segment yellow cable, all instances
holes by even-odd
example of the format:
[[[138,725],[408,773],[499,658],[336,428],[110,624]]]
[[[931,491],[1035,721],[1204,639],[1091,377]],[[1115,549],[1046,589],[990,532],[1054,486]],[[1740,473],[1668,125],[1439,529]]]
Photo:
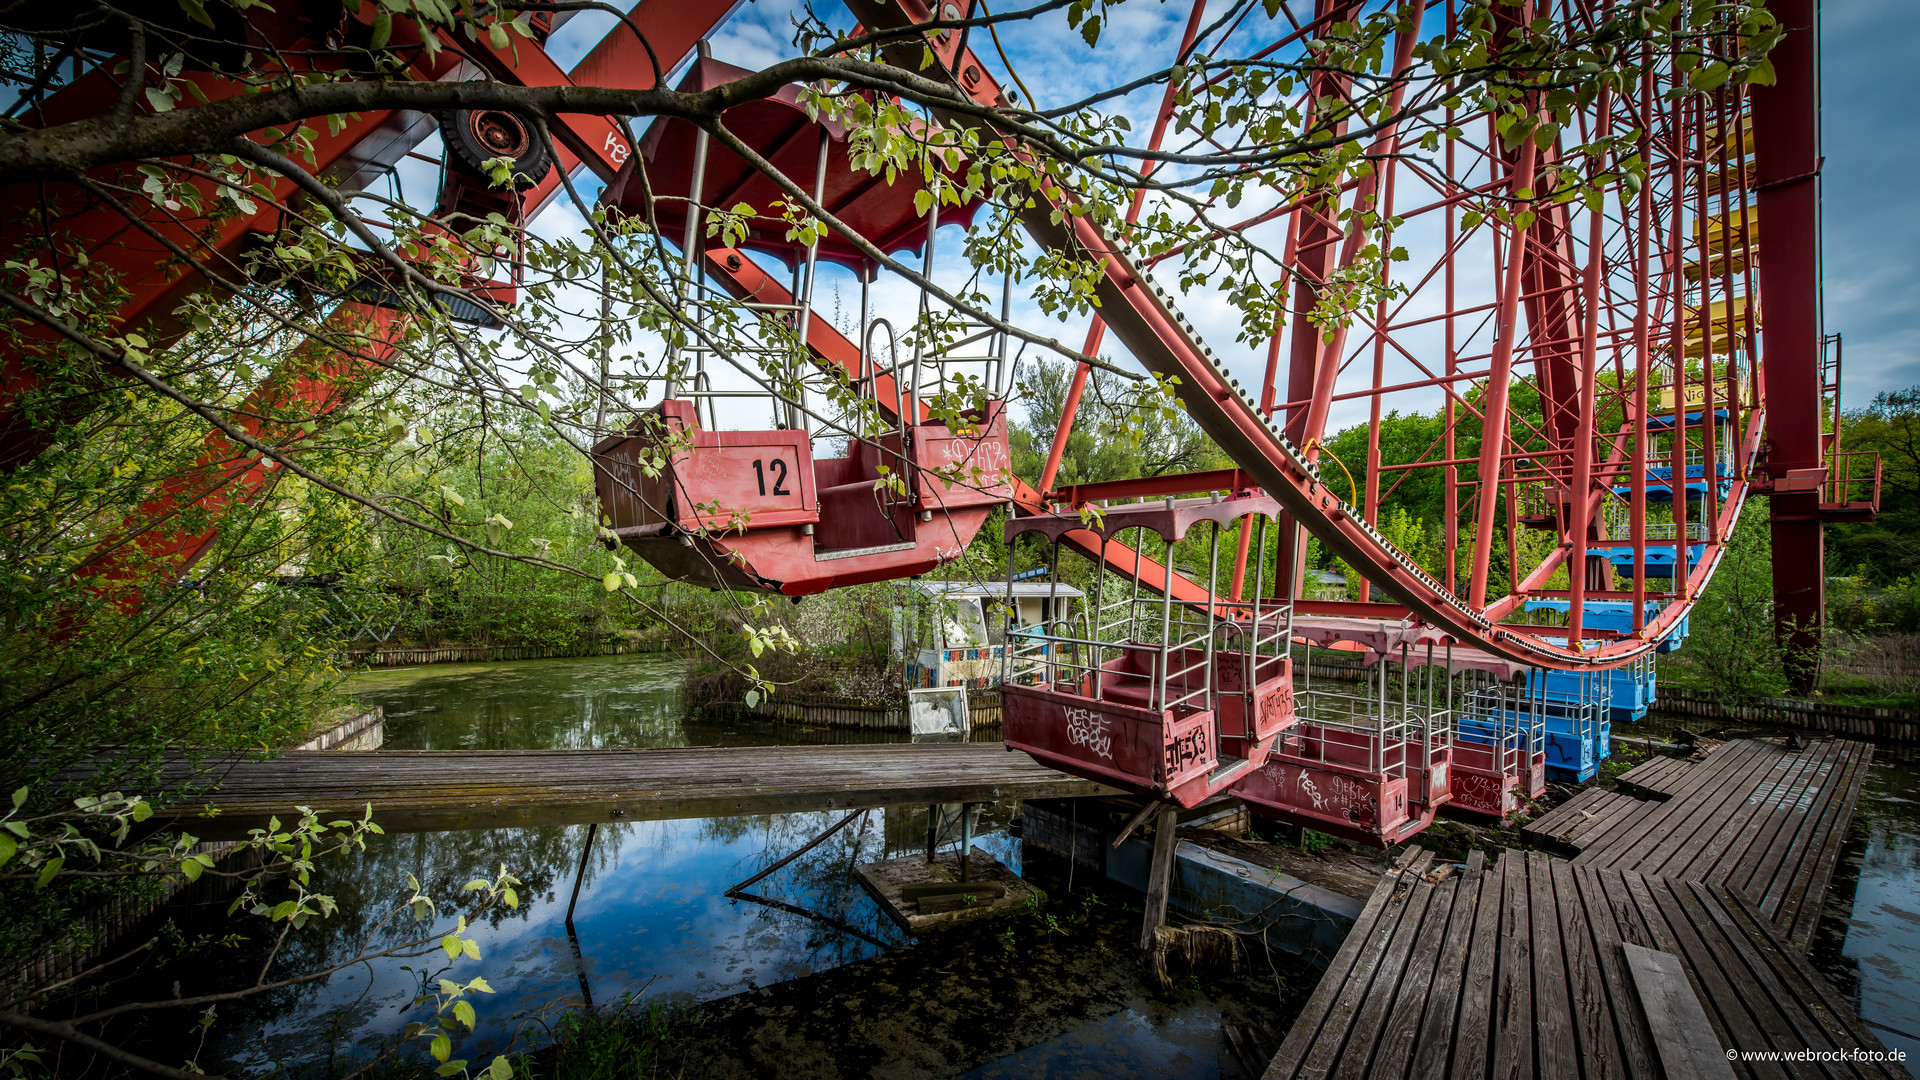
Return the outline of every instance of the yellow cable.
[[[1357,484],[1342,460],[1328,448],[1316,438],[1310,440],[1304,451],[1309,453],[1316,447],[1328,451],[1327,456],[1338,466],[1349,481],[1349,504],[1358,507],[1357,498]]]
[[[987,22],[987,28],[997,52],[1010,75],[1023,94],[1027,97],[1030,108],[1037,111],[1038,105],[1037,99],[1021,80],[1005,52],[997,35],[997,30],[993,22]],[[979,5],[984,17],[991,19],[992,15],[982,0]]]

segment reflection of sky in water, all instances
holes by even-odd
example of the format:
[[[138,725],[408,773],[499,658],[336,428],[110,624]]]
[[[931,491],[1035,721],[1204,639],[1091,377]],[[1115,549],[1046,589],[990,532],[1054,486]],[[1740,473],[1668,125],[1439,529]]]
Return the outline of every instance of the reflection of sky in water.
[[[794,850],[844,816],[836,812],[603,824],[594,839],[569,937],[566,915],[586,826],[375,836],[364,856],[323,864],[313,886],[338,898],[343,911],[290,940],[281,970],[309,969],[348,958],[368,937],[388,948],[419,933],[411,922],[375,929],[388,906],[404,900],[406,875],[417,874],[446,913],[457,911],[459,886],[502,865],[524,880],[519,911],[501,912],[471,930],[484,959],[458,962],[446,976],[460,981],[483,974],[498,993],[472,998],[480,1023],[455,1054],[475,1059],[523,1031],[534,1045],[545,1041],[534,1015],[581,1003],[584,989],[601,1006],[629,993],[707,1000],[841,966],[907,940],[848,873],[854,864],[918,850],[925,841],[924,807],[873,812],[755,886],[750,892],[824,916],[820,919],[723,895],[726,889]],[[831,735],[747,722],[707,726],[683,721],[676,698],[685,663],[677,658],[641,656],[386,672],[353,678],[347,691],[386,710],[385,746],[390,749],[578,748],[772,744]],[[311,1058],[329,1047],[369,1052],[424,1011],[411,1008],[421,972],[437,972],[442,956],[390,958],[344,971],[291,997],[230,1012],[212,1056],[245,1063]],[[1011,815],[1011,805],[984,811],[979,845],[1018,870],[1018,844],[990,827]]]
[[[1137,1001],[1111,1016],[964,1073],[961,1080],[1124,1080],[1132,1078],[1182,1077],[1203,1080],[1238,1074],[1220,1036],[1219,1009],[1206,1005],[1191,1005],[1172,1012]]]
[[[469,1057],[530,1027],[529,1014],[582,1002],[582,982],[596,1004],[616,1003],[625,992],[706,1000],[807,975],[878,954],[874,939],[894,945],[907,941],[846,871],[854,864],[912,849],[899,838],[924,835],[924,811],[873,811],[864,830],[859,821],[755,886],[751,892],[822,915],[842,925],[722,895],[727,888],[791,851],[842,817],[837,812],[602,825],[597,833],[573,921],[580,949],[577,959],[564,921],[585,826],[378,837],[365,857],[326,866],[314,886],[339,897],[348,911],[304,935],[288,956],[291,963],[351,955],[373,905],[402,900],[406,873],[420,873],[444,905],[460,884],[502,862],[526,881],[520,910],[471,929],[484,959],[457,963],[447,977],[463,980],[482,973],[498,993],[474,998],[480,1026],[458,1051]],[[252,1015],[232,1017],[218,1055],[246,1059],[307,1057],[336,1030],[339,1047],[368,1051],[419,1012],[409,1009],[421,961],[392,958],[351,970]],[[1000,832],[980,844],[1007,860],[1015,846]]]
[[[1911,754],[1896,762],[1885,748],[1879,750],[1858,810],[1868,832],[1867,846],[1859,861],[1859,878],[1842,955],[1857,964],[1860,987],[1860,1006],[1863,1017],[1881,1026],[1875,1032],[1889,1048],[1905,1050],[1909,1069],[1920,1059],[1920,984],[1920,773]]]

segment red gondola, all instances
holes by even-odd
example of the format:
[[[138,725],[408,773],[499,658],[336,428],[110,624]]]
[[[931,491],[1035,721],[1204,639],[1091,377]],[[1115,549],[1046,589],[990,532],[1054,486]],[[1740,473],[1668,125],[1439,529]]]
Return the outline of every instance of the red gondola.
[[[1389,679],[1389,664],[1376,664],[1361,687],[1315,688],[1309,668],[1299,690],[1299,721],[1283,734],[1263,765],[1231,786],[1254,813],[1381,847],[1403,841],[1430,825],[1436,812],[1451,800],[1452,731],[1445,707],[1444,670],[1429,666],[1417,671],[1403,663],[1399,680]],[[1410,652],[1410,644],[1402,642],[1398,651]]]
[[[960,556],[994,507],[1011,497],[1005,406],[1005,335],[987,329],[962,340],[998,342],[997,354],[962,357],[916,345],[911,358],[875,358],[870,344],[887,323],[866,318],[871,261],[847,238],[831,233],[801,243],[776,205],[787,200],[764,174],[690,122],[668,118],[655,125],[641,146],[649,183],[615,183],[602,198],[612,209],[642,215],[681,240],[695,334],[680,354],[684,381],[667,386],[666,400],[594,448],[599,503],[613,535],[671,578],[712,587],[771,591],[798,597],[842,586],[920,575]],[[741,103],[724,113],[729,127],[793,176],[813,176],[815,201],[884,251],[920,246],[930,274],[941,208],[916,209],[920,183],[881,184],[848,164],[847,131],[810,114],[791,85],[773,96]],[[873,407],[822,425],[820,436],[847,436],[843,456],[815,456],[809,409],[827,400],[819,373],[808,374],[813,284],[821,258],[854,264],[862,279],[861,355],[852,388]],[[701,205],[756,208],[738,222],[746,233],[737,246],[777,255],[793,264],[793,290],[729,300],[706,286],[696,251],[724,243],[704,231]],[[765,348],[724,351],[711,346],[698,327],[741,314],[767,325]],[[716,400],[763,398],[781,421],[775,430],[716,430]],[[702,56],[680,86],[695,93],[748,73]],[[963,391],[977,406],[942,420],[929,416],[928,403],[950,390]],[[716,389],[707,362],[715,357],[752,380],[749,389]],[[747,270],[739,250],[714,251],[736,277]],[[982,368],[977,381],[950,380],[950,367],[969,364]],[[945,209],[947,222],[965,224],[974,206]]]
[[[1137,562],[1129,595],[1107,601],[1105,574],[1096,577],[1091,621],[1010,628],[1002,679],[1003,736],[1007,744],[1063,771],[1189,806],[1217,793],[1264,760],[1275,739],[1293,722],[1292,670],[1286,654],[1287,609],[1276,602],[1213,602],[1201,607],[1173,602],[1173,558],[1170,550],[1159,596],[1144,596]],[[1097,508],[1096,520],[1085,525],[1077,514],[1014,518],[1005,525],[1008,544],[1031,532],[1051,540],[1055,562],[1063,534],[1087,527],[1107,540],[1134,529],[1136,545],[1149,530],[1171,547],[1200,522],[1212,522],[1208,581],[1216,578],[1220,529],[1225,523],[1277,516],[1278,505],[1262,494],[1231,495]]]

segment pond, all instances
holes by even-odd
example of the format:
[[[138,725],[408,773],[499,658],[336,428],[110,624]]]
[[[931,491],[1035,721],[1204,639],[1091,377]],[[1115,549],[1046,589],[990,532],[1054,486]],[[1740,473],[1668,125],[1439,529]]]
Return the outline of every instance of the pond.
[[[483,975],[497,992],[476,998],[477,1030],[457,1043],[454,1056],[484,1061],[503,1048],[541,1046],[564,1011],[586,1005],[635,1011],[637,1002],[677,1005],[687,1076],[1237,1076],[1242,1074],[1221,1030],[1226,1021],[1282,1032],[1318,973],[1260,952],[1246,974],[1203,974],[1160,989],[1138,956],[1139,896],[1079,879],[1071,896],[1045,854],[1028,855],[1009,829],[1017,802],[983,808],[977,845],[1042,885],[1054,899],[1041,909],[915,941],[894,925],[851,875],[854,864],[924,850],[926,807],[876,809],[752,888],[752,898],[728,899],[725,892],[841,819],[838,812],[603,824],[536,828],[373,837],[364,856],[326,860],[313,886],[340,899],[340,914],[292,935],[281,951],[281,970],[312,970],[393,946],[420,933],[408,920],[381,921],[406,897],[407,874],[416,874],[445,913],[458,910],[460,885],[503,865],[523,881],[519,910],[489,912],[472,931],[483,958],[453,963],[448,978]],[[685,721],[677,701],[681,662],[646,656],[382,672],[351,680],[350,692],[385,709],[387,749],[583,748],[777,744],[838,739],[841,731]],[[379,1052],[407,1020],[423,1016],[412,1003],[446,958],[437,952],[423,958],[388,957],[342,970],[324,981],[224,1011],[210,1037],[205,1063],[251,1075],[296,1062],[322,1074]],[[212,950],[224,966],[251,972],[266,958],[266,942],[242,936]],[[233,928],[211,915],[183,925],[217,937]]]
[[[1910,747],[1878,746],[1847,848],[1839,863],[1815,946],[1816,963],[1844,990],[1889,1049],[1905,1050],[1909,1069],[1920,1059],[1920,753]]]

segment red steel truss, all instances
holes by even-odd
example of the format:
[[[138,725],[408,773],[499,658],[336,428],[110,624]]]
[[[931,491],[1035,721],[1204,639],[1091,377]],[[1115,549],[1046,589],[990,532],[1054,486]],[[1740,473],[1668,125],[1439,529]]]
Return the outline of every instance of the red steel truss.
[[[1310,609],[1392,620],[1412,618],[1497,658],[1550,668],[1611,667],[1643,657],[1676,629],[1713,573],[1749,493],[1771,493],[1781,614],[1818,632],[1822,520],[1870,512],[1875,496],[1852,492],[1872,469],[1839,459],[1837,440],[1825,435],[1818,309],[1816,28],[1812,0],[1785,0],[1775,86],[1666,100],[1677,74],[1658,57],[1632,91],[1602,96],[1555,139],[1505,145],[1489,117],[1449,111],[1411,119],[1370,136],[1376,170],[1332,195],[1285,190],[1236,227],[1283,256],[1295,284],[1289,317],[1265,345],[1264,376],[1245,386],[1204,343],[1150,270],[1084,219],[1038,197],[1023,223],[1041,245],[1100,253],[1102,321],[1088,336],[1093,350],[1105,325],[1149,370],[1175,377],[1185,408],[1239,466],[1233,487],[1258,486],[1285,510],[1275,565],[1293,567],[1279,591]],[[205,237],[151,206],[127,220],[70,185],[48,184],[95,261],[128,291],[120,323],[166,340],[174,304],[191,288],[238,277],[240,252],[278,225],[273,211],[225,220]],[[619,25],[583,62],[564,72],[536,45],[478,53],[489,76],[526,85],[652,86],[654,66],[633,34]],[[1412,255],[1380,270],[1382,284],[1400,288],[1328,336],[1307,314],[1358,265],[1363,247],[1335,210],[1371,210],[1399,219],[1387,240]],[[1487,209],[1546,188],[1568,170],[1617,169],[1619,162],[1574,160],[1561,146],[1631,132],[1647,182],[1605,181],[1600,213],[1580,202],[1532,204],[1530,220],[1489,217]],[[415,116],[369,113],[314,139],[317,165],[362,180],[392,167],[428,130]],[[731,12],[731,3],[644,0],[631,15],[668,71]],[[1445,500],[1438,552],[1418,561],[1381,532],[1381,510],[1412,477],[1440,476]],[[931,37],[936,63],[923,68],[924,42],[901,43],[890,58],[995,105],[1003,91],[960,34]],[[584,166],[611,180],[632,152],[610,117],[569,115],[555,128],[564,170]],[[1366,579],[1358,604],[1301,598],[1299,551],[1309,533]],[[0,357],[0,457],[13,462],[36,451],[16,405],[43,377],[17,354]],[[1457,18],[1458,0],[1416,1],[1389,54],[1398,70],[1410,70],[1418,38]],[[113,87],[91,75],[60,91],[31,122],[51,123],[104,108]],[[1438,411],[1440,432],[1424,449],[1382,445],[1381,420],[1396,411]],[[1498,10],[1515,24],[1544,16],[1576,26],[1597,16],[1600,0],[1532,0]],[[849,0],[866,25],[892,29],[930,18],[922,0]],[[1370,10],[1381,0],[1319,0],[1308,10],[1287,10],[1296,42],[1314,28]],[[1162,575],[1132,551],[1090,534],[1064,538],[1151,587]],[[1335,427],[1371,422],[1359,483],[1323,446]],[[819,362],[857,369],[859,349],[814,318],[807,339]],[[1582,623],[1587,601],[1630,601],[1635,623],[1627,632],[1595,631]],[[1529,599],[1567,600],[1570,626],[1534,627],[1511,619]],[[710,255],[704,267],[729,290],[780,288]],[[1039,491],[1015,481],[1015,502],[1039,511],[1066,439],[1063,429]],[[444,51],[412,73],[423,80],[470,76]],[[287,16],[284,45],[312,44],[326,33]],[[523,197],[523,212],[535,213],[558,189],[557,172]],[[1436,128],[1462,132],[1433,152],[1403,153]],[[1213,603],[1213,590],[1177,577],[1176,600]],[[192,76],[209,99],[237,91],[215,74]],[[1206,0],[1197,0],[1177,52],[1191,50]],[[198,531],[167,542],[189,560],[206,542]],[[1244,591],[1249,552],[1237,557],[1233,596]],[[1340,79],[1318,75],[1315,95],[1342,93]],[[1172,95],[1158,113],[1153,142],[1165,135]],[[237,496],[215,490],[198,496],[211,509]],[[3,241],[22,250],[30,238],[10,226]],[[312,402],[317,415],[342,403],[335,394]]]
[[[1552,668],[1613,667],[1647,655],[1680,625],[1714,571],[1755,480],[1791,476],[1817,493],[1825,477],[1813,232],[1814,25],[1805,2],[1783,17],[1789,31],[1776,88],[1666,99],[1680,73],[1658,56],[1632,92],[1603,95],[1555,140],[1504,145],[1489,116],[1437,112],[1376,133],[1369,147],[1377,169],[1326,204],[1319,193],[1277,192],[1280,205],[1236,226],[1285,256],[1297,286],[1290,320],[1272,336],[1263,383],[1242,386],[1142,266],[1085,220],[1042,201],[1024,220],[1041,244],[1100,253],[1102,319],[1147,368],[1174,377],[1187,411],[1303,528],[1367,579],[1356,616],[1419,620],[1498,658]],[[1356,262],[1362,244],[1332,210],[1379,210],[1414,257],[1382,270],[1382,283],[1403,289],[1330,336],[1305,316]],[[1441,557],[1417,562],[1380,532],[1380,509],[1411,475],[1441,474],[1446,494]],[[1569,168],[1617,174],[1619,161],[1573,161],[1561,146],[1606,135],[1635,135],[1647,182],[1606,181],[1599,214],[1579,202],[1527,202]],[[1818,625],[1818,493],[1798,515],[1777,502],[1775,532],[1796,554],[1776,569],[1804,623]],[[1362,405],[1371,424],[1361,486],[1322,447],[1337,409]],[[1382,413],[1439,408],[1442,434],[1422,451],[1381,445]],[[1408,70],[1417,38],[1457,16],[1458,3],[1442,0],[1415,9],[1393,46],[1394,63]],[[1601,5],[1580,0],[1532,0],[1499,11],[1512,24],[1545,17],[1576,25],[1596,17]],[[856,15],[884,28],[927,17],[919,1],[852,0]],[[1586,601],[1631,601],[1634,626],[1622,633],[1583,626]],[[1569,626],[1535,627],[1507,621],[1529,599],[1569,601]],[[1348,18],[1371,4],[1320,0],[1311,11],[1288,11],[1295,27]],[[1776,382],[1795,387],[1785,434],[1769,433],[1767,387]],[[1001,102],[994,80],[957,78],[974,60],[956,54],[947,75],[982,102]],[[1391,156],[1432,129],[1461,129],[1438,153]],[[1485,213],[1506,199],[1532,208],[1531,221]],[[1782,256],[1762,259],[1759,218],[1778,205],[1766,235]],[[1762,333],[1762,294],[1788,331]],[[1312,97],[1341,92],[1337,79],[1321,74]]]

